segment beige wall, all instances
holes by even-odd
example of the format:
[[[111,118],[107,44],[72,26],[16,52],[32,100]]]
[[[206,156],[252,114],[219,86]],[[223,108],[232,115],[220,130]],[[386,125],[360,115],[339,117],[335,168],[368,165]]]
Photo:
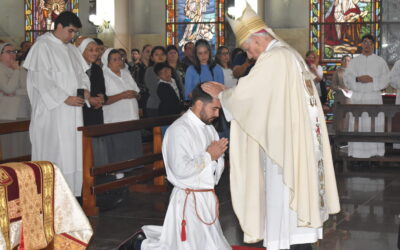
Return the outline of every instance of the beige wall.
[[[277,34],[289,44],[299,51],[300,55],[304,55],[309,48],[308,40],[309,42],[309,0],[265,0],[265,18],[267,25],[273,29]]]

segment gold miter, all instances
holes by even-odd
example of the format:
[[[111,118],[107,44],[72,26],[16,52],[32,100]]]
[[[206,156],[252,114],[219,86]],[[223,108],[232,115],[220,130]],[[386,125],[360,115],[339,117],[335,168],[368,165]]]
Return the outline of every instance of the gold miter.
[[[241,45],[249,38],[251,34],[256,33],[262,30],[266,30],[266,31],[270,30],[263,20],[258,16],[247,2],[246,5],[241,7],[240,6],[230,7],[228,10],[227,18],[230,25],[236,37],[237,44]]]

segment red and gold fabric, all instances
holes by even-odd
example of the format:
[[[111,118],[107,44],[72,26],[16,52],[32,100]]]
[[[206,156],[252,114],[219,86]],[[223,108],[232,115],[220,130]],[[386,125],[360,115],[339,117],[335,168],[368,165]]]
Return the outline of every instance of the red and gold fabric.
[[[71,248],[58,247],[54,249],[86,249],[87,243],[90,239],[92,232],[90,225],[76,201],[58,168],[49,162],[26,162],[22,163],[8,163],[0,165],[0,229],[2,237],[0,244],[1,249],[11,249],[19,245],[19,249],[43,249],[50,245],[59,246],[75,246]],[[70,219],[77,215],[81,219],[85,222],[87,222],[84,226],[80,226],[84,232],[77,240],[73,235],[80,231],[79,227],[71,226],[75,223],[64,223],[68,218],[68,214],[71,214]],[[65,206],[65,203],[72,203],[61,213],[57,207]],[[63,224],[67,224],[67,227],[61,225]]]

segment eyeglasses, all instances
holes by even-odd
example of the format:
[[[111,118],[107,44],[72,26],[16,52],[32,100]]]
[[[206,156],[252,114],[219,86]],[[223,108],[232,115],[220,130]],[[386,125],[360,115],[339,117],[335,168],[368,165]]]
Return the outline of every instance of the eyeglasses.
[[[16,50],[6,50],[1,53],[13,54],[17,54],[19,52]]]

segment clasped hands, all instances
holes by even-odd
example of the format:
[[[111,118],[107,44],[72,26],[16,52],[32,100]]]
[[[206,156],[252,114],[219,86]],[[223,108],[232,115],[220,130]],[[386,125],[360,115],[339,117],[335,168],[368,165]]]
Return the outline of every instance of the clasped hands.
[[[358,82],[365,83],[369,83],[373,82],[373,78],[371,76],[367,75],[361,75],[363,76],[358,76],[357,79]]]
[[[221,140],[210,142],[212,143],[208,146],[206,151],[210,154],[212,160],[214,161],[221,157],[227,149],[228,147],[228,139],[226,138],[219,139]]]

